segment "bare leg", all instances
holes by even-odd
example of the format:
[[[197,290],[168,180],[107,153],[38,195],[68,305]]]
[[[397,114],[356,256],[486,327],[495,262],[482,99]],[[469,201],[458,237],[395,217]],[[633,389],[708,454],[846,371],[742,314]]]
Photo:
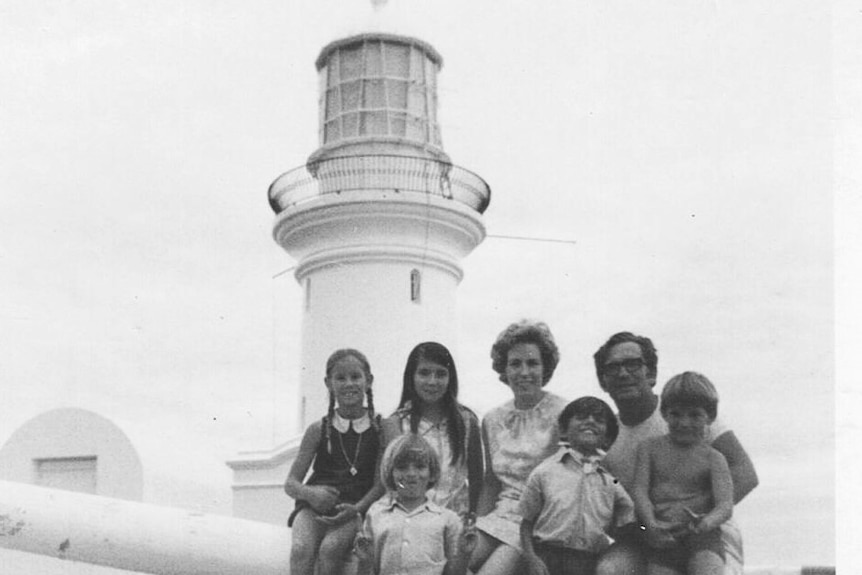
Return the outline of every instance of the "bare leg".
[[[693,553],[689,559],[688,564],[688,571],[689,575],[722,575],[724,572],[724,562],[719,555],[711,551],[705,550],[701,550]]]
[[[342,574],[350,557],[349,553],[352,548],[356,534],[359,528],[359,519],[352,519],[340,525],[329,528],[320,545],[319,558],[319,573],[327,575],[338,575]]]
[[[298,513],[294,520],[292,527],[292,545],[290,559],[290,573],[313,573],[319,546],[326,533],[326,527],[318,522],[316,513],[311,508],[305,508]]]
[[[596,575],[645,575],[647,571],[646,561],[643,553],[641,549],[634,545],[617,542],[612,545],[599,558],[596,570]]]
[[[521,553],[517,549],[505,544],[499,544],[476,572],[476,575],[513,575],[519,572],[523,572],[523,565]]]
[[[478,531],[478,538],[476,546],[471,555],[470,568],[472,572],[476,573],[501,542],[481,531]]]
[[[650,562],[647,567],[647,571],[648,575],[686,575],[668,566]]]

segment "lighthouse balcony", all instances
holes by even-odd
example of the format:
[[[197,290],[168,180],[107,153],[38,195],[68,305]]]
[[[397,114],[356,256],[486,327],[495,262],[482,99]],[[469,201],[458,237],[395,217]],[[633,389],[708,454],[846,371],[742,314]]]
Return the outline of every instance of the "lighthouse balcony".
[[[327,195],[344,195],[371,190],[384,190],[422,201],[422,196],[434,196],[462,204],[482,214],[490,202],[490,188],[484,180],[473,172],[439,159],[398,155],[377,154],[373,155],[354,155],[321,159],[284,173],[271,184],[268,193],[269,204],[276,214],[296,205]]]

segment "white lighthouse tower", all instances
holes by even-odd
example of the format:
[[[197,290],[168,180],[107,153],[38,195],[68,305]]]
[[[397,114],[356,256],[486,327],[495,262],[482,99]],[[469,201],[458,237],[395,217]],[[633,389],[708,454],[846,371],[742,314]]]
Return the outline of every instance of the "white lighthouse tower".
[[[277,242],[299,262],[294,273],[304,292],[302,327],[300,429],[326,412],[328,399],[323,382],[326,358],[337,348],[354,347],[367,354],[376,376],[375,389],[380,408],[392,408],[400,392],[401,370],[412,346],[429,338],[453,347],[456,343],[456,290],[463,273],[459,262],[486,237],[481,215],[489,203],[490,189],[480,177],[453,164],[443,150],[437,116],[437,74],[443,61],[432,46],[415,38],[372,32],[338,40],[324,47],[315,63],[320,77],[319,119],[320,146],[309,158],[306,165],[281,175],[270,187],[269,198],[276,215],[273,234]]]
[[[297,450],[302,429],[327,411],[328,395],[323,383],[326,359],[336,348],[355,347],[367,355],[374,373],[375,403],[378,411],[388,413],[395,407],[400,394],[403,367],[411,347],[425,340],[436,340],[455,351],[457,340],[456,291],[463,274],[460,262],[486,237],[482,214],[490,202],[490,188],[480,176],[453,164],[443,149],[437,117],[437,76],[443,60],[431,45],[412,37],[376,32],[342,38],[324,47],[315,63],[320,77],[319,116],[320,145],[303,166],[280,175],[269,188],[269,202],[276,214],[273,238],[296,260],[295,277],[303,290],[299,395],[295,410],[277,405],[276,432],[284,432],[286,442],[267,450],[242,453],[227,463],[234,471],[234,515],[282,524],[292,504],[281,488]]]

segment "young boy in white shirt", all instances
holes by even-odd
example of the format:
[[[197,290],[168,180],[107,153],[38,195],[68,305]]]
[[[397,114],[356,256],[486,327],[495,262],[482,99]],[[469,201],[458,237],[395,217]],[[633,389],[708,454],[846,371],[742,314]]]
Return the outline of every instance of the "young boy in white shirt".
[[[598,555],[610,545],[610,537],[622,537],[636,529],[633,502],[617,480],[602,467],[600,462],[606,449],[612,444],[618,433],[618,423],[610,407],[603,401],[594,397],[582,397],[567,405],[559,416],[559,428],[565,442],[556,453],[541,463],[529,476],[519,504],[522,517],[521,540],[530,575],[586,575],[594,572]]]

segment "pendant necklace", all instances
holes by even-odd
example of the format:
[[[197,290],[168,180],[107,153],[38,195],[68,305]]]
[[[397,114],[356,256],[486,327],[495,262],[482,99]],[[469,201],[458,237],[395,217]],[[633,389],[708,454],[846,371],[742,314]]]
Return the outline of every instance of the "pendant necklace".
[[[342,435],[341,431],[338,434],[341,451],[345,459],[349,465],[349,471],[352,476],[356,476],[358,472],[356,466],[362,439],[362,434],[358,434],[358,439],[354,454],[353,461],[349,458],[344,447]],[[352,429],[352,422],[350,425]]]

